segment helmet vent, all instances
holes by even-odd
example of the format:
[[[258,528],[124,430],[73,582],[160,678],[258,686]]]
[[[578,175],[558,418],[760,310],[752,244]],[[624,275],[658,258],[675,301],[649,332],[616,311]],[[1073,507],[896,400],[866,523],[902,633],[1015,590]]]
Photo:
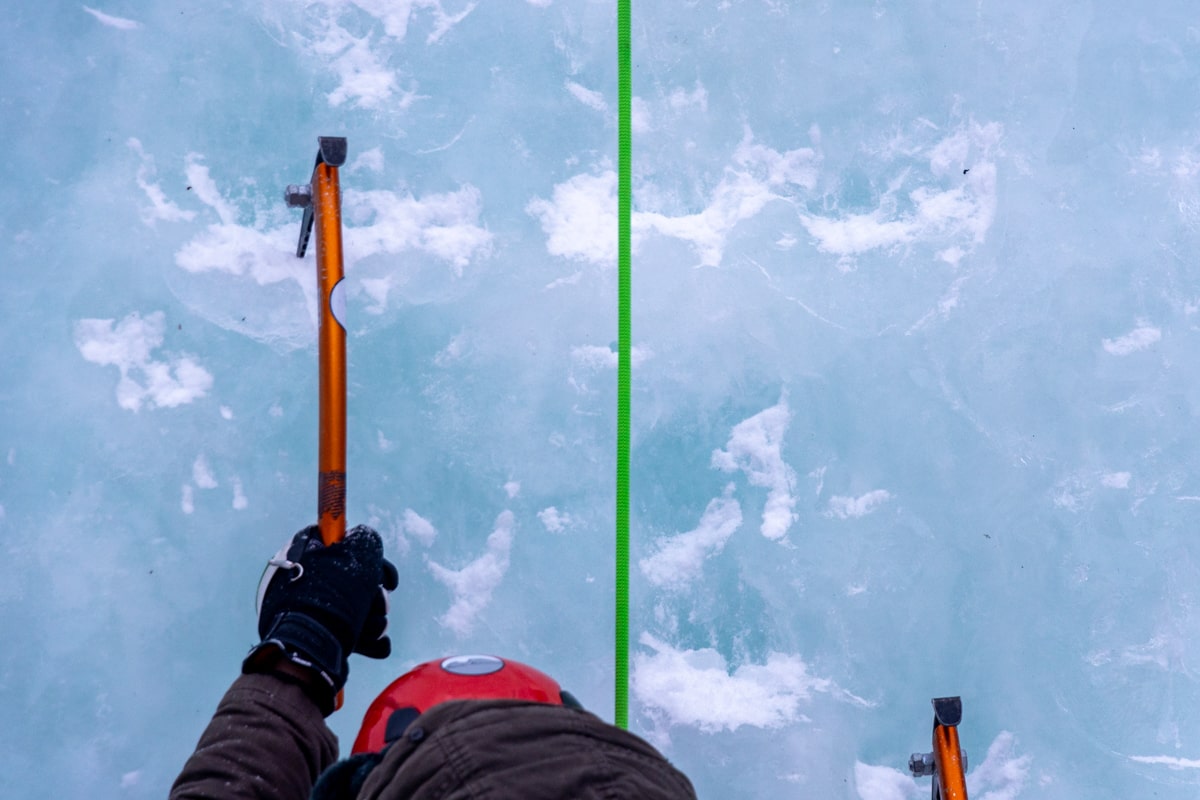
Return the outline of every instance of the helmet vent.
[[[475,676],[492,674],[501,670],[504,666],[504,661],[498,657],[487,655],[464,655],[447,658],[441,662],[442,669],[455,675]]]

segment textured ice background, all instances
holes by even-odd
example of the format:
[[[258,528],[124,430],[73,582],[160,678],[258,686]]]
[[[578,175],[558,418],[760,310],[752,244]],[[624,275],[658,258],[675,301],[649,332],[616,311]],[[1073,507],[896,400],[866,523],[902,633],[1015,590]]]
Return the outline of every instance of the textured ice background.
[[[1200,25],[1191,2],[722,2],[635,3],[634,51],[633,727],[665,750],[707,797],[922,798],[930,790],[902,773],[908,754],[928,747],[931,696],[962,694],[972,798],[1194,797],[1200,780],[1197,583],[1200,242]],[[152,4],[113,0],[100,6],[20,2],[0,16],[5,179],[1,184],[0,417],[0,765],[7,797],[162,797],[254,638],[253,592],[264,559],[313,516],[316,408],[312,262],[291,257],[299,219],[279,199],[285,183],[307,181],[317,134],[348,136],[352,163],[343,172],[350,297],[350,519],[378,526],[401,570],[390,662],[355,661],[346,706],[331,723],[347,745],[368,702],[390,679],[417,661],[464,650],[512,654],[555,675],[601,715],[610,716],[615,367],[616,79],[614,2],[435,0]]]

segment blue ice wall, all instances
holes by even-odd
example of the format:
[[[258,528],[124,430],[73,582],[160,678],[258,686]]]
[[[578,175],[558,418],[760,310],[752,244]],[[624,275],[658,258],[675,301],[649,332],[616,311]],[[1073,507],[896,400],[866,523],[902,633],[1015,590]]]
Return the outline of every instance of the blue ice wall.
[[[973,798],[1193,797],[1200,778],[1200,713],[1196,710],[1197,456],[1200,164],[1196,110],[1200,25],[1189,2],[720,2],[634,4],[633,724],[692,777],[702,797],[922,798],[929,790],[902,772],[910,753],[927,747],[931,696],[961,694]],[[492,651],[535,663],[610,717],[615,403],[616,4],[581,0],[142,4],[117,0],[102,6],[29,2],[0,15],[0,91],[7,179],[1,182],[0,417],[0,765],[11,797],[163,797],[254,637],[253,592],[265,558],[315,514],[316,402],[313,262],[292,257],[299,217],[281,203],[283,185],[307,180],[317,135],[347,135],[351,161],[343,171],[350,322],[350,521],[375,524],[400,568],[391,660],[353,663],[346,707],[330,723],[347,744],[372,696],[409,665],[450,652]]]

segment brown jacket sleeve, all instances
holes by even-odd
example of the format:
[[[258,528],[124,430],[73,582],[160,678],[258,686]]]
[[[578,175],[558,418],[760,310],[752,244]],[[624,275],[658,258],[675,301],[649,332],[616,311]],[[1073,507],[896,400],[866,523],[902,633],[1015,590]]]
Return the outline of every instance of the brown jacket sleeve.
[[[318,775],[337,759],[337,738],[329,729],[316,705],[299,686],[269,674],[241,675],[223,697],[212,719],[171,790],[170,800],[306,800]]]

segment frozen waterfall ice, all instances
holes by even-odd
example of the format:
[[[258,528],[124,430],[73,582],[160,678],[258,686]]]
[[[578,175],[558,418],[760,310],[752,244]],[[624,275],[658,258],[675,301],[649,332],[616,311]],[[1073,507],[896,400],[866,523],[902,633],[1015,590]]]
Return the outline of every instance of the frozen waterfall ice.
[[[1196,112],[1200,33],[1192,4],[1174,0],[959,3],[692,0],[633,4],[633,726],[690,774],[703,798],[919,798],[929,789],[903,771],[909,754],[928,747],[930,697],[962,695],[972,798],[1194,797],[1200,777],[1198,586],[1200,346],[1200,124]],[[610,717],[616,305],[616,9],[613,0],[336,0],[150,4],[111,0],[100,4],[20,3],[0,17],[7,179],[0,185],[4,355],[0,356],[0,702],[0,762],[11,798],[163,797],[254,637],[253,594],[263,562],[315,513],[314,274],[293,255],[298,217],[279,199],[284,185],[305,180],[317,135],[347,136],[351,155],[343,171],[349,323],[349,519],[378,527],[401,571],[391,660],[353,663],[346,705],[330,722],[346,746],[372,696],[409,665],[458,651],[509,654],[552,674],[598,714]]]

